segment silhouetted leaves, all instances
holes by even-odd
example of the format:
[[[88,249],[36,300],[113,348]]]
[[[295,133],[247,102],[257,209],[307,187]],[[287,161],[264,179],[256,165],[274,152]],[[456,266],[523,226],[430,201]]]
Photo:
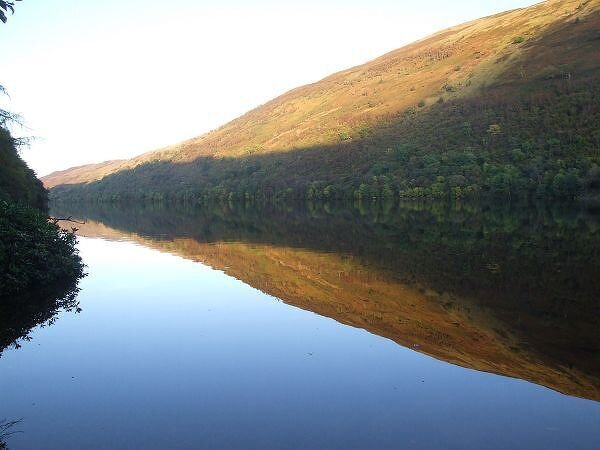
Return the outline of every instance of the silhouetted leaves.
[[[7,18],[6,14],[9,10],[11,14],[14,14],[14,2],[16,1],[20,1],[22,0],[18,0],[10,1],[0,0],[0,20],[6,24]]]

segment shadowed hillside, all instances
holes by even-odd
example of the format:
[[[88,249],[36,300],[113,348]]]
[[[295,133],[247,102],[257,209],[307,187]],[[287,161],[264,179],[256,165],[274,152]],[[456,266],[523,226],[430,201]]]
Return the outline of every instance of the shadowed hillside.
[[[595,399],[600,399],[598,313],[598,218],[578,211],[547,209],[504,210],[456,209],[446,205],[408,206],[397,210],[333,211],[322,210],[216,209],[209,210],[187,209],[84,207],[54,211],[60,215],[75,215],[95,220],[81,226],[80,234],[114,240],[128,239],[210,265],[288,303],[391,339],[402,345],[458,365],[525,379],[569,394]]]
[[[453,27],[364,64],[291,91],[202,136],[125,161],[113,161],[56,172],[43,179],[55,198],[67,200],[94,199],[109,200],[136,199],[202,200],[207,197],[232,198],[262,198],[476,197],[485,195],[571,198],[596,195],[600,187],[599,151],[600,57],[600,0],[553,0]]]
[[[37,179],[34,172],[28,167],[20,157],[14,140],[8,131],[4,126],[0,126],[0,201],[3,200],[20,203],[45,211],[47,207],[48,195],[40,180]]]

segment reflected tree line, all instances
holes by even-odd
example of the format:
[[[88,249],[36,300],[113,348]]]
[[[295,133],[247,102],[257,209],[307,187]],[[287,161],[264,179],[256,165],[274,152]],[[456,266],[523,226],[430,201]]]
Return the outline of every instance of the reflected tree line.
[[[410,203],[388,208],[380,204],[349,208],[341,208],[321,203],[310,203],[304,208],[248,207],[235,204],[216,204],[207,208],[164,207],[157,205],[124,208],[108,205],[73,205],[68,208],[54,208],[55,215],[71,214],[101,222],[113,228],[152,238],[190,237],[200,242],[243,241],[350,254],[359,257],[364,264],[377,267],[393,276],[422,282],[440,290],[450,290],[477,297],[500,297],[502,292],[527,291],[528,302],[594,304],[600,287],[597,277],[600,257],[600,216],[590,211],[548,205],[491,207],[481,205],[440,203]]]
[[[439,290],[450,290],[474,297],[498,298],[509,293],[513,302],[515,290],[527,292],[527,302],[541,302],[547,305],[594,304],[600,287],[598,278],[600,255],[600,216],[590,211],[543,205],[516,207],[491,207],[442,203],[410,203],[388,209],[380,204],[357,208],[339,208],[323,203],[310,203],[302,208],[249,207],[218,204],[205,208],[166,208],[159,205],[121,208],[109,205],[88,206],[80,205],[54,209],[55,215],[73,214],[101,222],[111,227],[153,238],[189,237],[201,242],[244,241],[351,254],[360,258],[364,264],[377,267],[393,276],[421,282]]]

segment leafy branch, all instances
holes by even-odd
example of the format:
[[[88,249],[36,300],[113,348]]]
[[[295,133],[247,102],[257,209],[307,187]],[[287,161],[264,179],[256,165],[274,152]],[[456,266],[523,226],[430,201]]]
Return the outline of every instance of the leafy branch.
[[[7,129],[11,125],[15,125],[23,129],[29,129],[24,125],[22,115],[15,113],[0,108],[0,128]],[[16,138],[11,138],[16,148],[19,149],[24,146],[29,146],[34,139],[33,137],[20,137]],[[4,95],[10,98],[9,94],[4,87],[0,84],[0,95]],[[0,0],[1,4],[3,0]]]
[[[60,221],[66,221],[81,224],[86,224],[86,221],[80,221],[73,219],[72,215],[64,218],[56,217],[49,217],[49,220],[55,223],[57,223]]]
[[[14,14],[14,5],[15,1],[20,1],[22,0],[18,0],[10,1],[0,0],[0,20],[4,23],[8,22],[7,21],[7,17],[6,15],[9,10],[12,14]]]
[[[20,115],[15,113],[10,112],[0,108],[0,126],[4,127],[10,123],[15,123],[18,125],[22,126],[22,119]],[[0,95],[4,95],[10,99],[10,97],[7,91],[4,86],[0,85]],[[6,2],[0,0],[0,8],[2,7],[1,4]]]

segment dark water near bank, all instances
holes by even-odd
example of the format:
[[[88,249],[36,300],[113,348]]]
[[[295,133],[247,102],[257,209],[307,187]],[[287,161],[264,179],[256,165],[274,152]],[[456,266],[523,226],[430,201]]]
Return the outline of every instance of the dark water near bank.
[[[61,312],[53,325],[35,329],[19,348],[6,347],[0,358],[0,419],[22,419],[7,442],[15,449],[421,449],[440,448],[463,449],[594,449],[600,446],[600,219],[591,212],[546,207],[498,208],[410,205],[398,208],[338,209],[322,206],[286,210],[221,206],[201,209],[146,207],[56,208],[53,214],[87,219],[79,228],[81,254],[89,268],[78,297],[81,312]]]

